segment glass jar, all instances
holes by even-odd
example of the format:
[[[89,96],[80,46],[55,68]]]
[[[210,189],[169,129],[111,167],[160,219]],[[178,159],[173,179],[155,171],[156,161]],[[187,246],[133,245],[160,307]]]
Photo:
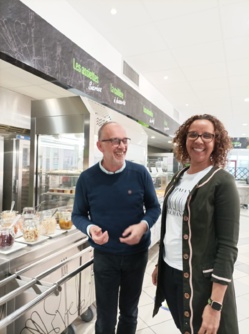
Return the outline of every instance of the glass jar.
[[[59,225],[61,229],[68,230],[72,228],[72,225],[71,212],[67,211],[60,211],[59,214]]]
[[[10,210],[4,210],[3,212],[2,210],[1,217],[3,219],[8,219],[15,218],[18,213],[18,211]]]
[[[0,223],[1,227],[10,228],[12,228],[15,234],[17,234],[19,228],[18,225],[18,220],[20,216],[12,216],[14,217],[8,216],[10,217],[6,216],[4,217],[6,218],[1,218]]]
[[[22,216],[24,220],[29,219],[33,219],[36,213],[36,212],[35,208],[31,207],[24,207],[23,209]]]
[[[23,232],[23,237],[26,242],[33,242],[38,240],[40,233],[40,225],[38,220],[36,219],[28,219],[23,222],[22,230]]]
[[[52,210],[48,210],[43,212],[42,211],[40,218],[40,222],[41,234],[44,235],[50,235],[55,233],[56,228],[56,224],[57,224],[55,216],[53,215],[54,211]]]
[[[13,228],[0,226],[0,249],[6,249],[11,248],[14,243],[15,239],[15,236]]]

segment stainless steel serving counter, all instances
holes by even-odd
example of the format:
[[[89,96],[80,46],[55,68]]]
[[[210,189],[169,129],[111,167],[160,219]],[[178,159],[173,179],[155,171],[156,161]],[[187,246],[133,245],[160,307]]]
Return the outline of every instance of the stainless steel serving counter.
[[[89,246],[86,236],[76,229],[72,229],[64,234],[59,235],[55,238],[49,238],[38,244],[30,245],[10,254],[5,255],[0,253],[0,334],[14,334],[39,333],[43,334],[54,333],[67,333],[70,326],[70,333],[74,333],[70,325],[77,317],[83,315],[95,299],[92,265],[93,259],[93,249]]]
[[[249,185],[244,182],[238,182],[236,183],[239,194],[241,207],[249,209]]]

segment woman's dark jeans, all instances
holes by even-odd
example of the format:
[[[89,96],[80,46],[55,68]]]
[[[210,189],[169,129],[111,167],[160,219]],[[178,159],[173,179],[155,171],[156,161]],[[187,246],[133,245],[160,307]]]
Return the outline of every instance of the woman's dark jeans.
[[[95,325],[95,334],[114,334],[117,320],[118,305],[119,307],[119,316],[117,328],[117,334],[135,334],[137,325],[138,305],[139,299],[142,289],[144,274],[148,259],[148,250],[143,252],[130,255],[122,255],[105,253],[95,249],[94,252],[94,271],[97,313],[97,319]]]
[[[164,292],[165,298],[167,302],[168,306],[173,318],[176,325],[180,331],[183,326],[183,272],[169,266],[164,262],[162,270],[163,270],[163,278],[162,280],[163,284],[162,288]]]

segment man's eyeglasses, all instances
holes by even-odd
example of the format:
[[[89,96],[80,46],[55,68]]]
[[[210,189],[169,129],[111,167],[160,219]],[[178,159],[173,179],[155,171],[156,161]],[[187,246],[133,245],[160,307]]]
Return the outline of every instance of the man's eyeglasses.
[[[101,142],[109,142],[113,145],[111,146],[118,146],[122,143],[121,142],[125,145],[129,145],[128,144],[131,139],[130,138],[126,138],[126,137],[121,139],[119,138],[113,138],[101,140]]]
[[[200,136],[202,140],[202,141],[207,143],[212,141],[214,138],[215,136],[216,135],[208,132],[205,132],[201,134],[196,133],[198,132],[193,131],[192,132],[188,132],[187,134],[187,138],[190,140],[194,141],[198,139]]]

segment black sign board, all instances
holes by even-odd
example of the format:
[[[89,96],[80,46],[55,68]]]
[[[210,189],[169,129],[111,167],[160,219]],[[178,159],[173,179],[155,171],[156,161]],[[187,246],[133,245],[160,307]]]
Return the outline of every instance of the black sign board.
[[[174,134],[179,124],[149,101],[91,56],[21,2],[17,0],[0,0],[0,20],[1,24],[0,43],[0,58],[19,66],[64,88],[77,91],[79,95],[86,95],[105,105],[138,121],[145,126],[149,127],[167,135]]]
[[[231,138],[232,144],[234,149],[249,149],[249,138],[243,137],[233,137],[235,138]]]

